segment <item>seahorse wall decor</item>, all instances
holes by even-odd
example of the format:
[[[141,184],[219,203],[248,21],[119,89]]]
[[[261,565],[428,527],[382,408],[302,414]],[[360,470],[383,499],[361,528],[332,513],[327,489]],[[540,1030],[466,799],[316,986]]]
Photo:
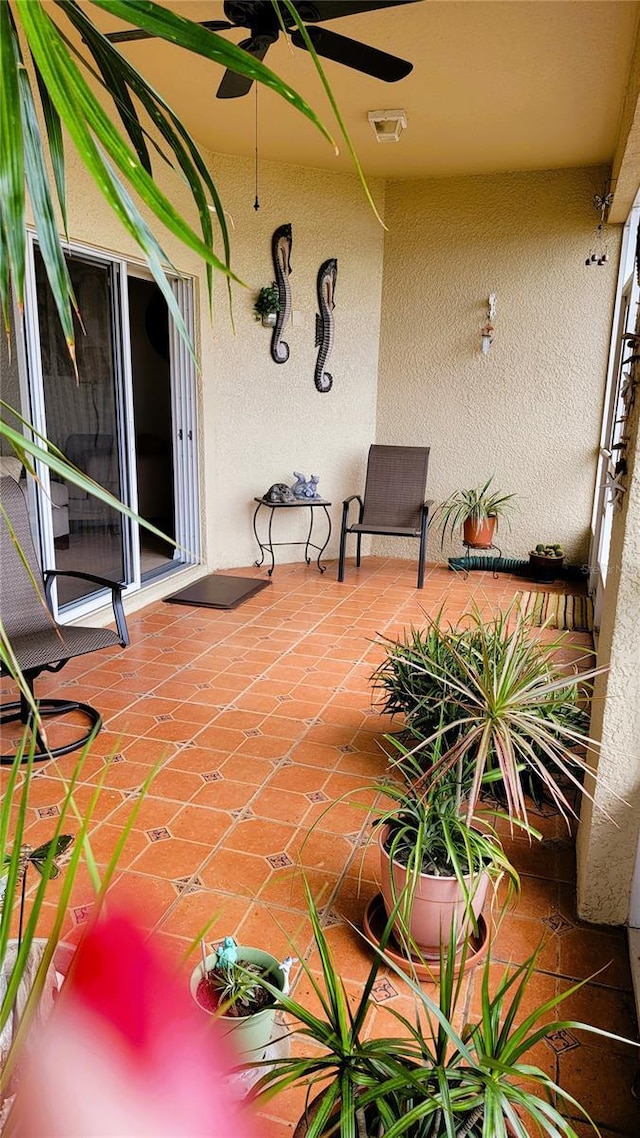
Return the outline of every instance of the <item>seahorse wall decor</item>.
[[[319,312],[316,316],[316,331],[315,344],[319,349],[314,372],[314,380],[317,390],[322,393],[330,390],[333,384],[333,378],[332,374],[324,370],[333,346],[334,330],[334,319],[333,312],[335,305],[334,301],[337,276],[337,258],[332,258],[323,262],[319,270],[317,280],[317,292]]]
[[[291,271],[292,225],[288,223],[277,228],[274,232],[272,238],[272,254],[275,277],[279,294],[280,306],[271,340],[271,356],[275,363],[282,364],[286,363],[289,358],[290,352],[288,344],[281,338],[283,331],[291,316],[291,291],[289,281]]]

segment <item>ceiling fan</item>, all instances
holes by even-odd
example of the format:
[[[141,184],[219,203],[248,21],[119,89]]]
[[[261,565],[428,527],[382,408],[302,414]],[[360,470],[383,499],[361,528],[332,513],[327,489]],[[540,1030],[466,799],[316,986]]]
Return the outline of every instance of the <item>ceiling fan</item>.
[[[413,67],[412,63],[353,39],[346,37],[324,28],[311,26],[306,29],[317,54],[386,82],[396,82],[410,73]],[[237,45],[261,62],[270,48],[283,30],[271,0],[225,0],[224,7],[225,20],[202,21],[201,26],[215,32],[230,30],[236,27],[248,29],[251,34]],[[416,2],[417,0],[316,0],[301,0],[297,5],[298,14],[304,23],[313,25],[328,20]],[[225,99],[243,96],[249,92],[254,80],[227,69],[217,90],[217,98]],[[286,7],[280,3],[279,10],[287,34],[295,46],[307,50],[304,40]],[[154,37],[151,33],[136,29],[107,34],[107,38],[116,44]]]

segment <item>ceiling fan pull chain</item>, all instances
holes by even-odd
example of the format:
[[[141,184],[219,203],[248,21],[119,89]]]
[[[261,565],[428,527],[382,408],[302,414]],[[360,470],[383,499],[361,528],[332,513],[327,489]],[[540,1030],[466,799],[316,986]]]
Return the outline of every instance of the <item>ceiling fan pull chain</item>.
[[[259,84],[255,82],[255,169],[255,192],[254,209],[257,213],[260,207],[258,189],[258,90]]]

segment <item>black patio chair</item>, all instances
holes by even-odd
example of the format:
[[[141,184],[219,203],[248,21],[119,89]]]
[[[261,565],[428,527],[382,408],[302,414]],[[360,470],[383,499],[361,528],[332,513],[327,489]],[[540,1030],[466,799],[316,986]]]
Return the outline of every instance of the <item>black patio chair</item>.
[[[338,581],[344,582],[347,533],[357,536],[356,566],[361,564],[361,538],[363,534],[415,538],[420,540],[417,588],[422,589],[424,582],[424,568],[430,507],[433,500],[425,500],[425,495],[430,448],[380,445],[373,444],[369,451],[364,498],[354,494],[343,502]],[[349,525],[349,505],[356,499],[359,503],[358,522]]]
[[[2,504],[0,515],[0,617],[3,633],[33,695],[35,680],[42,671],[57,672],[72,658],[115,645],[128,646],[129,637],[121,596],[124,585],[95,575],[74,571],[46,570],[42,574],[32,539],[26,499],[21,487],[11,476],[1,476],[0,481],[0,500]],[[86,580],[111,591],[117,632],[103,628],[61,625],[55,621],[51,611],[51,589],[56,578],[61,576]],[[102,722],[99,712],[90,705],[73,700],[47,698],[36,700],[42,719],[79,710],[88,720],[90,729],[79,739],[58,748],[48,748],[43,733],[36,724],[36,743],[35,762],[61,756],[80,748],[99,732]],[[31,725],[34,717],[29,701],[21,691],[19,701],[0,705],[0,724],[18,722]],[[15,761],[15,754],[0,755],[0,763],[7,764]],[[10,674],[0,660],[0,674]],[[16,543],[21,547],[23,557],[19,554]]]

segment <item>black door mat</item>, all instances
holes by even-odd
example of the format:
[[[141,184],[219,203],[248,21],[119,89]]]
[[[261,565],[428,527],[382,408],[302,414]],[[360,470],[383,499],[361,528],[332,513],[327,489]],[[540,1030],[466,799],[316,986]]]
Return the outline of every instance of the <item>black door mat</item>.
[[[164,599],[168,603],[182,604],[200,607],[207,607],[230,610],[236,607],[267,586],[271,584],[269,580],[212,574],[203,578],[194,584]]]

